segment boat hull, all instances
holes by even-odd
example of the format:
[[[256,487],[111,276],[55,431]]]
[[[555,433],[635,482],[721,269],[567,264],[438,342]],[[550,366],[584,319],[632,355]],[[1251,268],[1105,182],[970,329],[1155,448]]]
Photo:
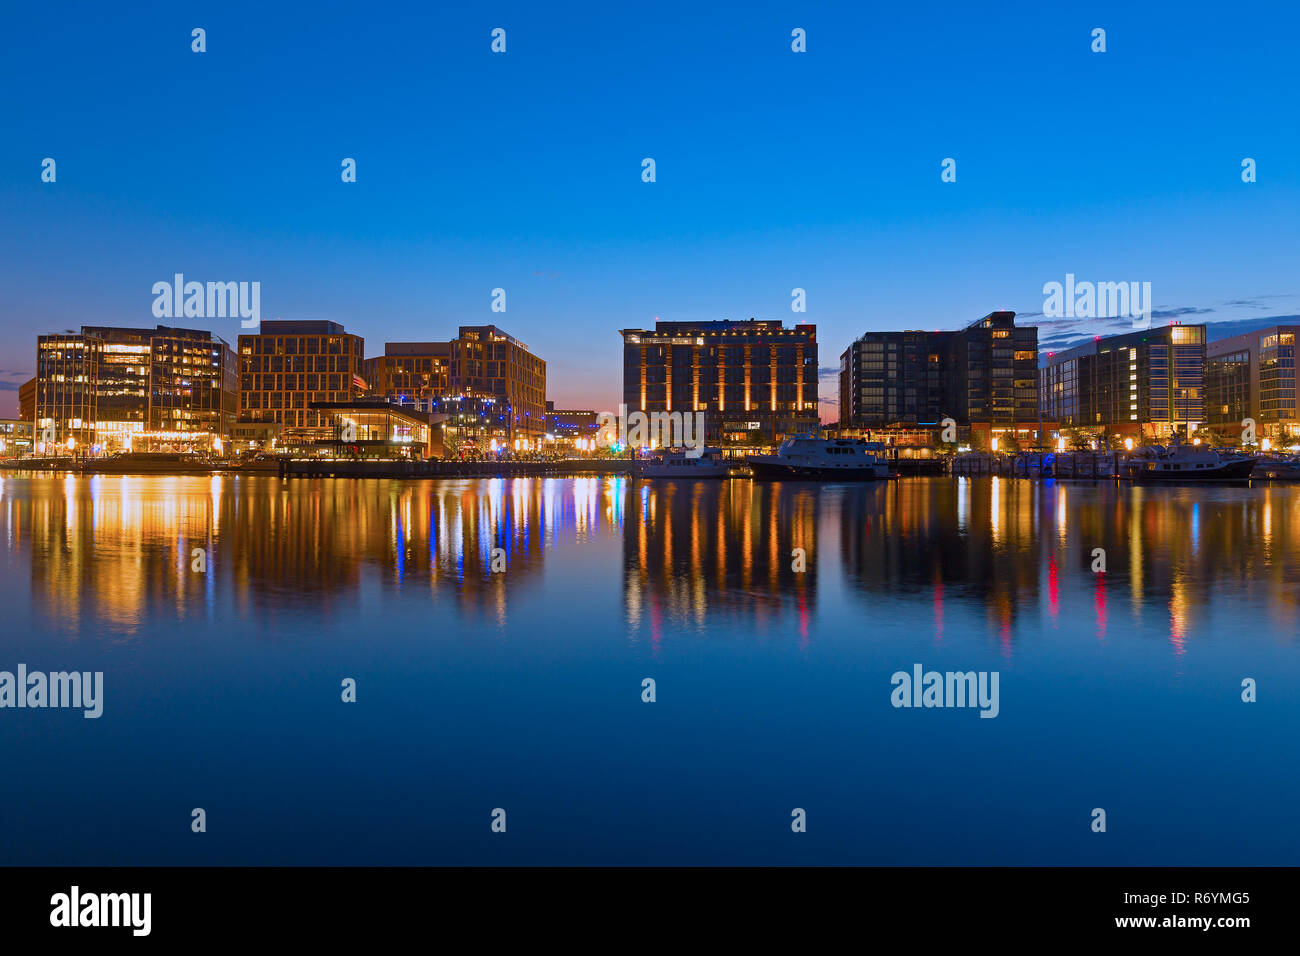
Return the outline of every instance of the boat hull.
[[[1234,462],[1230,462],[1214,468],[1174,470],[1147,467],[1148,462],[1129,463],[1125,467],[1126,476],[1138,482],[1149,483],[1163,482],[1172,483],[1193,483],[1223,481],[1245,481],[1251,478],[1256,462],[1251,459]]]
[[[639,471],[638,477],[650,479],[673,480],[683,480],[724,479],[730,476],[730,466],[709,467],[671,468],[648,466]]]
[[[750,459],[748,463],[755,479],[817,481],[854,482],[885,480],[891,477],[887,469],[879,466],[859,468],[823,467],[772,462]]]
[[[1289,465],[1259,464],[1252,470],[1252,479],[1257,480],[1295,481],[1300,480],[1300,467]]]

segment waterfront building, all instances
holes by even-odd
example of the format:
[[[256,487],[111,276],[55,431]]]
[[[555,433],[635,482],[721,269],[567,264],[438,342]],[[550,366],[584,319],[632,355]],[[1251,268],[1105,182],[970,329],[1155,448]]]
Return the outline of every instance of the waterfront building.
[[[840,428],[842,432],[941,430],[944,418],[949,418],[960,428],[962,437],[988,448],[993,438],[1010,437],[1021,443],[1040,444],[1052,426],[1040,416],[1038,406],[1037,327],[1015,325],[1015,312],[998,310],[956,331],[889,331],[865,333],[841,354],[839,390],[841,411]]]
[[[459,327],[457,338],[449,343],[447,398],[490,399],[493,412],[490,430],[499,422],[505,422],[505,440],[533,443],[542,439],[546,430],[546,363],[530,351],[527,345],[493,325]]]
[[[878,428],[899,425],[935,424],[945,416],[946,333],[915,331],[865,333],[842,353],[839,378],[840,428]]]
[[[18,419],[0,419],[0,458],[18,458],[30,455],[33,451],[34,426],[32,420]]]
[[[555,441],[571,445],[574,440],[581,438],[595,438],[598,432],[598,413],[594,410],[555,409],[553,401],[548,401],[546,405],[547,409],[547,432]]]
[[[37,348],[37,376],[32,404],[38,453],[106,454],[123,451],[217,451],[229,436],[235,418],[237,398],[234,354],[227,342],[210,332],[161,326],[151,329],[87,326],[82,331],[38,336]]]
[[[703,413],[706,442],[769,447],[788,435],[816,433],[820,427],[817,396],[818,380],[816,325],[802,323],[789,330],[779,321],[750,319],[741,321],[656,322],[654,330],[624,329],[623,402],[628,412]]]
[[[302,440],[299,449],[307,452],[345,458],[404,459],[420,460],[441,454],[441,433],[445,415],[422,412],[412,407],[378,400],[356,400],[348,402],[316,402],[310,407],[326,423],[331,435],[327,439]]]
[[[42,455],[73,454],[95,445],[96,389],[99,356],[102,344],[97,338],[72,332],[37,336],[37,382],[34,408],[35,452]]]
[[[325,321],[276,321],[262,321],[257,333],[241,334],[238,339],[239,385],[239,421],[281,424],[285,440],[329,439],[333,432],[332,418],[313,407],[314,403],[356,402],[368,389],[362,371],[364,340],[337,323]]]
[[[1291,445],[1300,437],[1300,422],[1297,418],[1295,345],[1300,326],[1277,324],[1210,343],[1206,346],[1206,420],[1209,426],[1233,443],[1240,443],[1244,419],[1254,419],[1256,439]]]
[[[368,397],[379,399],[427,412],[433,411],[435,399],[447,397],[450,393],[449,379],[451,352],[451,342],[386,343],[383,355],[364,359],[362,366],[364,377],[368,385]]]
[[[512,432],[512,416],[504,401],[489,397],[458,395],[432,400],[432,412],[446,416],[443,431],[443,447],[445,455],[456,458],[476,459],[515,450],[522,452],[536,450],[540,442],[538,437],[525,438],[519,431]]]
[[[232,427],[231,442],[231,451],[236,455],[242,455],[258,453],[273,453],[283,448],[282,440],[282,426],[274,422],[246,422],[236,421]]]
[[[1061,426],[1097,430],[1107,437],[1116,434],[1142,440],[1166,440],[1177,433],[1187,439],[1205,420],[1205,395],[1206,327],[1202,325],[1171,325],[1097,339],[1070,349],[1044,355],[1040,372],[1040,403],[1043,416],[1059,422]]]

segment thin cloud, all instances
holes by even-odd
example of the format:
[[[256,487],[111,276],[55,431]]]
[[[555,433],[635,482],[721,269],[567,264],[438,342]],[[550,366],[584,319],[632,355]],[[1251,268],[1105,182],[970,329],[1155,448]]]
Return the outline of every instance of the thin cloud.
[[[1177,318],[1185,315],[1204,314],[1213,313],[1218,310],[1211,308],[1182,307],[1178,308],[1165,310],[1152,310],[1151,315],[1153,319],[1168,318]]]

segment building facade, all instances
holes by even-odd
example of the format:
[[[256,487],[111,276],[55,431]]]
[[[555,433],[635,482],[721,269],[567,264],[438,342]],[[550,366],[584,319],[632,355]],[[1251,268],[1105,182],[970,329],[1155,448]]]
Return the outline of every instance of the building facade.
[[[773,444],[788,435],[816,433],[820,426],[818,411],[818,365],[816,326],[804,323],[787,330],[780,321],[751,319],[742,321],[656,322],[654,330],[624,329],[623,403],[629,413],[703,413],[706,441],[712,443]]]
[[[433,411],[435,400],[450,395],[450,373],[451,342],[426,342],[422,343],[386,343],[384,354],[363,360],[363,375],[369,387],[369,397],[415,408],[425,412]]]
[[[946,333],[905,331],[901,332],[868,332],[849,346],[841,356],[839,380],[840,427],[861,429],[937,423],[945,416]]]
[[[352,402],[327,402],[313,403],[313,408],[329,423],[330,437],[310,442],[303,446],[303,450],[346,458],[395,459],[422,460],[441,452],[440,437],[444,415],[423,412],[413,408],[383,401],[365,399]]]
[[[497,415],[507,423],[505,439],[531,442],[544,437],[546,425],[546,363],[531,352],[526,345],[493,325],[460,327],[457,338],[450,342],[448,396],[454,398],[492,399]]]
[[[336,323],[324,321],[262,321],[257,333],[239,335],[238,344],[239,394],[239,421],[244,422],[263,422],[280,424],[285,439],[329,439],[333,433],[333,417],[311,406],[315,403],[356,402],[368,389],[363,374],[364,340]]]
[[[1167,439],[1176,434],[1186,438],[1205,421],[1206,326],[1202,325],[1173,325],[1094,340],[1071,349],[1044,355],[1040,372],[1040,402],[1043,416],[1058,421],[1064,427],[1076,427],[1153,440]]]
[[[38,336],[33,416],[38,452],[105,454],[134,450],[211,451],[230,437],[237,407],[234,352],[224,340],[210,332],[161,326],[151,329],[87,326],[80,332]]]
[[[935,428],[947,417],[971,434],[1006,434],[1032,441],[1039,438],[1037,327],[1015,325],[1013,311],[993,312],[960,330],[931,332],[917,331],[866,332],[840,356],[840,430]]]
[[[1206,420],[1210,426],[1234,442],[1239,442],[1246,419],[1254,420],[1256,437],[1291,444],[1300,436],[1300,422],[1297,418],[1295,345],[1300,326],[1286,325],[1268,327],[1209,343],[1206,348]]]
[[[1022,428],[1039,422],[1037,328],[1032,326],[1015,327],[1013,311],[993,312],[952,335],[950,347],[952,370],[949,392],[960,418],[973,426],[988,424],[992,430]]]
[[[28,456],[33,453],[34,436],[33,421],[26,419],[0,419],[0,458],[19,458]]]
[[[33,377],[20,385],[18,392],[19,408],[19,418],[28,422],[35,421],[35,400],[37,379]]]
[[[598,413],[594,410],[574,410],[554,408],[554,403],[547,401],[547,433],[559,439],[594,438],[598,430]]]
[[[71,332],[37,336],[37,380],[33,421],[35,428],[35,452],[42,455],[73,454],[94,445],[97,402],[96,386],[102,341],[94,337]]]

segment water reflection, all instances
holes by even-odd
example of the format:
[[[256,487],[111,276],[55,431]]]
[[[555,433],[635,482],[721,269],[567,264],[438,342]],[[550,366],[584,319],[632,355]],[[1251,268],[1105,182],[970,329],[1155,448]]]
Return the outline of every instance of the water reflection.
[[[816,599],[818,495],[816,486],[742,481],[644,482],[628,497],[623,540],[624,590],[628,628],[635,634],[647,629],[651,641],[658,641],[663,627],[703,627],[711,621],[764,629],[787,611],[795,612],[802,640],[806,641],[809,615]]]
[[[419,593],[490,620],[504,621],[549,572],[553,583],[568,588],[584,546],[602,541],[622,555],[621,574],[612,563],[598,569],[621,592],[626,636],[655,644],[668,628],[752,635],[789,624],[805,645],[820,602],[832,601],[834,614],[910,620],[940,643],[968,630],[973,610],[1006,654],[1041,629],[1077,628],[1103,644],[1130,629],[1160,635],[1177,656],[1201,633],[1236,614],[1263,623],[1281,640],[1294,641],[1300,592],[1293,556],[1300,552],[1300,488],[1153,488],[998,479],[917,479],[850,487],[740,481],[683,483],[604,478],[406,482],[212,477],[9,476],[0,479],[0,533],[12,573],[27,565],[33,606],[67,632],[105,640],[128,639],[147,618],[212,617],[224,601],[235,614],[266,619],[308,607],[327,613],[354,606],[367,582],[386,592]],[[205,574],[192,570],[197,548],[206,562]],[[823,597],[831,575],[836,597]]]
[[[1211,608],[1269,622],[1290,641],[1295,629],[1300,582],[1292,556],[1300,552],[1300,489],[1291,486],[1150,488],[1129,485],[965,479],[899,481],[843,497],[840,543],[849,580],[868,606],[882,599],[929,595],[933,602],[936,632],[943,633],[943,604],[957,601],[983,607],[1000,636],[1012,641],[1020,618],[1056,626],[1092,611],[1097,639],[1104,641],[1118,622],[1114,615],[1120,603],[1128,604],[1129,624],[1151,626],[1159,618],[1174,654],[1183,653],[1189,634],[1210,624]]]

